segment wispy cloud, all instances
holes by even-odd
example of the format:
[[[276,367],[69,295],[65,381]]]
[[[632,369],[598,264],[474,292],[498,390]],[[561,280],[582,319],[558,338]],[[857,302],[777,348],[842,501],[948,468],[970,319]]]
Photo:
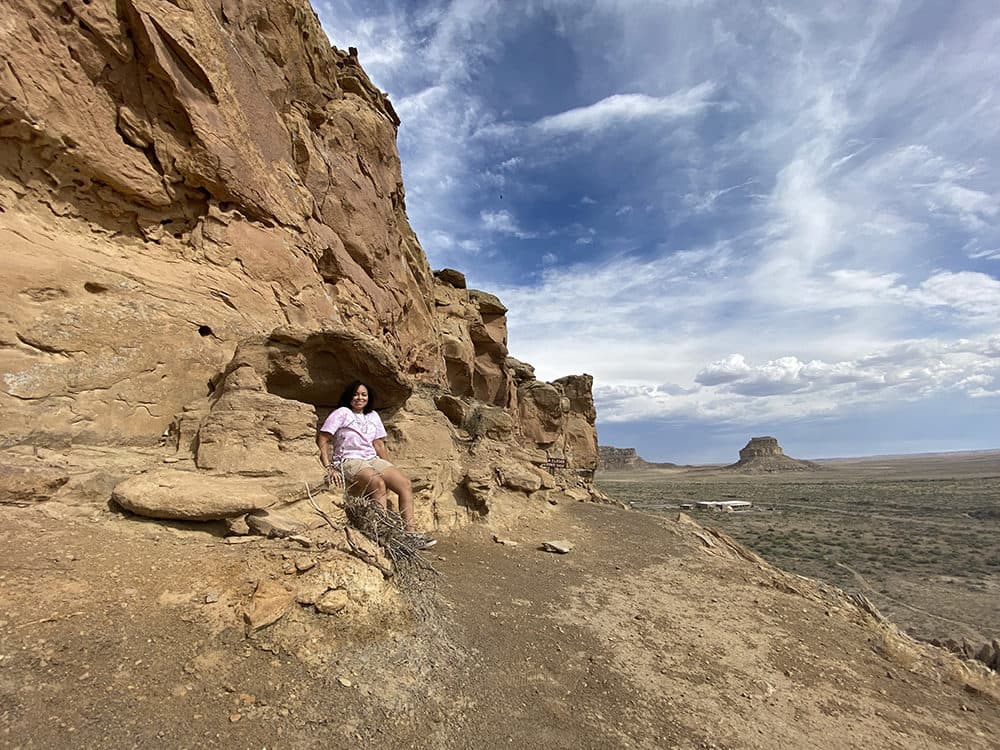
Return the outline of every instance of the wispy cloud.
[[[685,90],[666,96],[656,97],[643,94],[614,94],[589,105],[575,108],[539,119],[534,126],[544,132],[561,134],[576,133],[592,133],[638,120],[651,120],[668,121],[701,113],[712,104],[712,97],[716,90],[715,83],[707,81]]]
[[[336,44],[356,46],[376,84],[388,89],[403,121],[399,134],[410,218],[433,262],[466,269],[471,283],[497,291],[509,306],[510,349],[550,379],[574,370],[595,374],[601,424],[646,424],[658,418],[695,430],[724,425],[834,417],[847,421],[876,404],[906,407],[939,399],[976,399],[977,412],[1000,409],[1000,165],[1000,20],[987,4],[909,4],[891,0],[852,0],[822,7],[775,0],[763,12],[750,3],[622,3],[618,0],[545,0],[518,5],[458,0],[384,1],[374,15],[342,0],[315,3]]]
[[[497,211],[481,211],[480,218],[484,229],[490,232],[496,232],[513,236],[522,239],[528,239],[537,235],[527,232],[520,228],[516,219],[508,210],[499,210]]]

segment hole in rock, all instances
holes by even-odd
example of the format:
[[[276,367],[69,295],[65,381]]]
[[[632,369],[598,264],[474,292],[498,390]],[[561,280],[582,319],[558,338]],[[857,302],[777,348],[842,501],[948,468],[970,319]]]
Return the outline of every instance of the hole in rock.
[[[107,291],[108,287],[102,284],[88,281],[89,282],[85,282],[84,287],[85,291],[94,294],[99,294]]]
[[[355,379],[368,383],[377,395],[375,407],[383,416],[390,415],[402,405],[410,395],[411,388],[389,351],[374,340],[361,337],[342,331],[325,331],[306,333],[276,332],[268,337],[242,342],[229,368],[237,364],[252,366],[263,380],[267,391],[278,396],[312,405],[315,409],[318,428],[335,406],[344,388]]]
[[[205,337],[214,335],[213,331],[209,326],[205,325],[200,325],[198,328],[198,332],[200,336]]]

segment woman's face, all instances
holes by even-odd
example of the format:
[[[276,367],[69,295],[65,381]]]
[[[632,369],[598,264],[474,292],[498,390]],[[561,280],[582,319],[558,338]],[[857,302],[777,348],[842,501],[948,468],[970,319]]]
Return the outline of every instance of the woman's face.
[[[367,404],[369,398],[367,388],[363,385],[359,385],[351,399],[351,406],[352,410],[358,412],[362,411]]]

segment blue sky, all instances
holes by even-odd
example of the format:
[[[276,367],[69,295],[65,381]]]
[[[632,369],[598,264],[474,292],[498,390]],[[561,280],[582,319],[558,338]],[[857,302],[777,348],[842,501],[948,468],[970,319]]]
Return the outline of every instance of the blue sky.
[[[388,92],[402,120],[398,138],[411,221],[434,268],[451,266],[465,272],[471,286],[497,293],[508,306],[510,353],[533,364],[544,380],[584,371],[594,376],[601,444],[637,447],[647,459],[686,462],[732,461],[750,435],[774,434],[790,455],[803,457],[1000,448],[1000,16],[993,2],[768,2],[673,0],[346,2],[313,1],[333,44],[354,47],[374,83]]]

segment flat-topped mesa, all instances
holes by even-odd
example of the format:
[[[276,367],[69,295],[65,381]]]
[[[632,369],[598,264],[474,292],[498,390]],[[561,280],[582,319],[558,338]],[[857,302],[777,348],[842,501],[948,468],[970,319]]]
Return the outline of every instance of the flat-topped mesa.
[[[776,438],[769,436],[762,436],[760,437],[752,437],[745,447],[739,451],[740,460],[750,459],[756,457],[784,456],[784,453]]]
[[[748,473],[756,473],[790,471],[800,471],[820,468],[812,462],[795,459],[785,455],[776,438],[771,436],[761,436],[751,438],[743,449],[739,453],[739,461],[724,468],[736,470]]]
[[[4,11],[7,37],[35,42],[0,46],[0,294],[0,446],[157,445],[168,427],[180,460],[217,473],[304,478],[320,471],[312,436],[347,382],[360,377],[380,391],[394,457],[412,474],[423,508],[436,504],[440,523],[488,512],[502,499],[539,502],[566,490],[588,498],[598,454],[590,376],[574,376],[543,384],[529,366],[507,357],[506,307],[492,294],[467,288],[462,273],[446,268],[435,275],[408,221],[396,139],[399,120],[386,96],[369,81],[354,52],[333,48],[307,0],[186,0],[182,3],[117,0],[65,3],[25,0]]]
[[[640,468],[648,464],[638,454],[636,448],[619,448],[611,446],[599,446],[600,461],[599,466],[600,470],[613,471],[620,471],[635,468]]]

